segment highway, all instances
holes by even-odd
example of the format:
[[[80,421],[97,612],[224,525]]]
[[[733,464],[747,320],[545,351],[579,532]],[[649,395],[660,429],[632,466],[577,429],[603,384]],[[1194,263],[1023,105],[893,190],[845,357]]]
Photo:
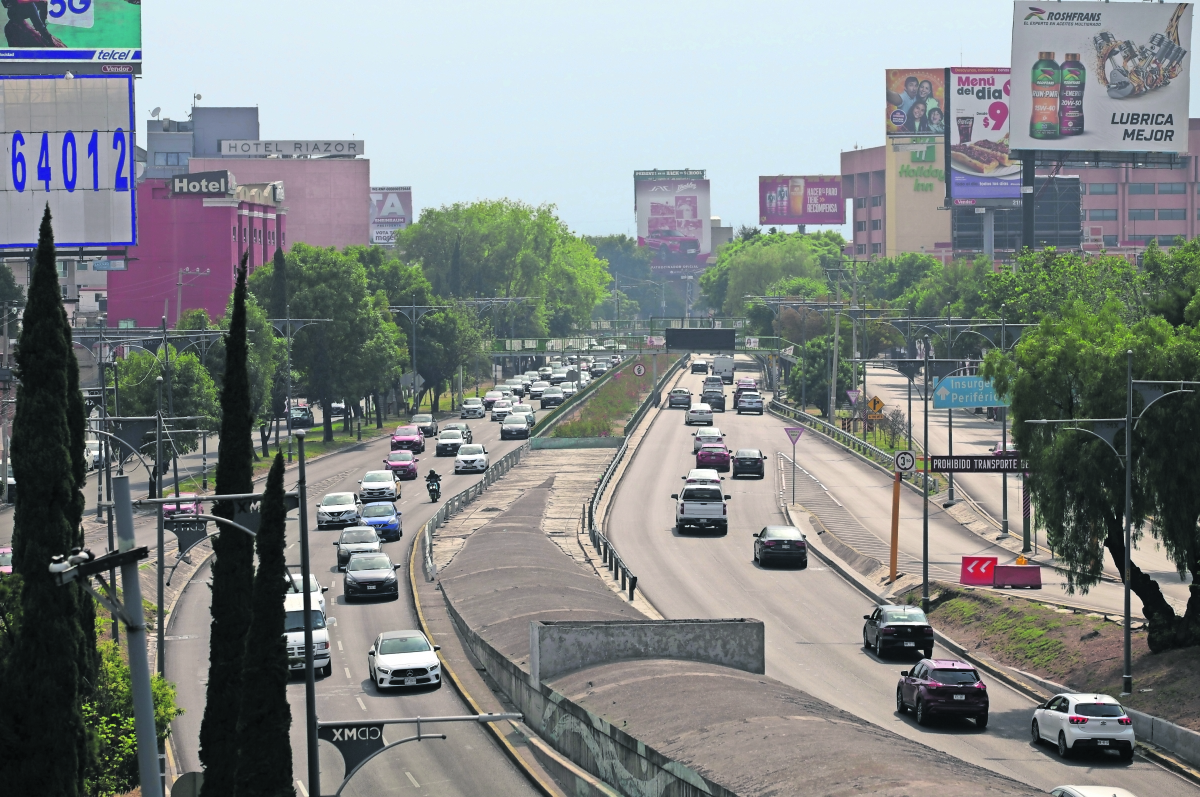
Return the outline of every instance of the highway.
[[[1062,762],[1049,747],[1031,745],[1028,736],[1034,702],[999,683],[989,684],[991,707],[990,727],[979,733],[969,721],[944,721],[924,728],[894,711],[894,694],[900,671],[914,662],[904,659],[880,661],[862,647],[862,616],[870,611],[870,601],[814,557],[808,569],[763,569],[752,562],[752,533],[766,525],[787,522],[779,506],[776,467],[762,480],[725,479],[724,489],[729,495],[730,530],[726,536],[694,534],[679,536],[674,530],[672,493],[679,492],[680,476],[693,466],[691,428],[684,426],[682,411],[660,411],[617,489],[605,529],[624,560],[638,576],[638,586],[659,611],[668,618],[754,617],[766,623],[767,674],[890,730],[1044,790],[1068,783],[1091,783],[1123,787],[1142,795],[1196,795],[1200,789],[1140,757],[1126,765],[1114,759],[1085,757]],[[797,449],[798,462],[809,474],[805,480],[820,487],[873,530],[890,516],[890,479],[838,448],[806,433]],[[792,453],[780,419],[770,416],[739,416],[730,412],[715,417],[731,448],[756,447],[768,454],[773,467],[780,453]],[[961,528],[939,510],[931,513],[932,561],[943,573],[957,567],[960,554],[987,551],[987,542]],[[902,551],[920,556],[920,500],[911,492],[902,505]],[[680,383],[697,393],[703,377],[686,373]]]
[[[419,628],[407,582],[408,555],[417,530],[436,510],[424,488],[424,477],[431,466],[443,475],[443,499],[452,496],[479,479],[479,475],[452,475],[452,458],[435,458],[432,443],[419,458],[419,480],[403,482],[401,507],[405,533],[401,540],[383,546],[394,561],[403,563],[399,600],[347,604],[342,593],[342,576],[336,572],[336,531],[316,531],[315,508],[325,493],[354,490],[364,471],[379,468],[389,448],[387,437],[354,450],[323,457],[307,467],[310,541],[313,570],[325,587],[333,661],[331,677],[317,679],[317,712],[322,721],[470,714],[450,684],[436,690],[378,693],[367,675],[366,651],[380,631]],[[477,724],[456,723],[426,728],[427,732],[447,734],[448,739],[409,743],[384,754],[361,769],[343,793],[349,795],[533,795],[535,791]],[[179,771],[199,771],[198,738],[203,711],[208,664],[210,615],[207,565],[199,572],[182,595],[168,627],[167,676],[178,685],[178,700],[188,712],[173,724]],[[292,743],[295,776],[301,797],[308,795],[303,677],[293,676],[288,689],[292,712]],[[486,420],[469,421],[477,442],[486,445],[493,462],[523,441],[498,442],[499,424]],[[321,742],[322,792],[333,795],[343,776],[343,763],[334,746]],[[297,512],[293,512],[288,524],[288,563],[299,564]],[[412,727],[390,726],[384,730],[387,742],[413,734]],[[296,474],[289,470],[287,488],[294,489]]]

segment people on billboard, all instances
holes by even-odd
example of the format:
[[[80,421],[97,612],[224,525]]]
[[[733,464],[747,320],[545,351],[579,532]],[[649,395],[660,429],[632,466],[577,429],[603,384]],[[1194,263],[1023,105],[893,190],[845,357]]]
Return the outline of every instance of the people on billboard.
[[[934,94],[934,88],[931,80],[921,80],[918,89],[918,99],[925,102],[927,113],[940,106]]]
[[[928,111],[929,128],[929,132],[936,134],[943,134],[945,131],[943,114],[940,108],[934,107]]]
[[[897,106],[905,115],[908,115],[912,105],[918,100],[919,82],[915,76],[907,76],[904,82],[904,92],[898,93],[890,90],[886,91],[888,104]]]
[[[0,0],[7,11],[8,22],[4,27],[5,37],[9,47],[47,47],[60,48],[65,46],[63,42],[49,32],[45,22],[48,6],[47,0]]]
[[[918,100],[912,104],[908,116],[908,118],[902,126],[901,130],[906,133],[917,134],[926,134],[931,133],[930,122],[926,115],[927,111],[926,101],[922,100]]]

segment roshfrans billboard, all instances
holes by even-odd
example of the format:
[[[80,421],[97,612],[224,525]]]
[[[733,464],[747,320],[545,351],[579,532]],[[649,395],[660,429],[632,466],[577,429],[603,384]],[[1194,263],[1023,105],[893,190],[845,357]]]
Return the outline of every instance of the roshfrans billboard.
[[[1021,163],[1010,157],[1009,140],[1009,100],[1011,92],[1009,68],[951,67],[949,71],[946,136],[949,153],[950,194],[955,205],[971,205],[999,207],[1021,206]]]
[[[4,0],[5,16],[3,49],[0,49],[0,71],[10,74],[63,74],[69,69],[80,72],[80,62],[87,62],[97,69],[82,70],[128,74],[141,70],[141,4],[130,0],[51,0],[44,2],[25,0]]]
[[[1190,45],[1192,21],[1192,4],[1071,2],[1036,5],[1018,1],[1014,6],[1011,65],[1014,77],[1011,104],[1013,149],[1186,152],[1188,147]]]
[[[845,206],[840,176],[759,176],[760,223],[776,225],[841,225],[845,223]]]
[[[653,270],[665,270],[672,266],[699,267],[705,264],[711,251],[711,233],[710,186],[703,170],[647,170],[635,172],[635,209],[638,245],[653,249]]]
[[[391,187],[370,187],[370,232],[372,245],[390,246],[394,245],[397,232],[412,224],[412,195],[410,186],[395,186]]]
[[[886,132],[888,136],[939,135],[944,133],[945,117],[944,68],[928,69],[885,69],[887,110],[886,121]]]

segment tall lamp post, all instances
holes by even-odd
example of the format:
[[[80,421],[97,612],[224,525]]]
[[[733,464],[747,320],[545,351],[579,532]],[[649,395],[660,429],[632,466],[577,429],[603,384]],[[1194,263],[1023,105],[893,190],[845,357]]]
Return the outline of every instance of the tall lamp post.
[[[390,311],[404,315],[412,324],[412,355],[413,377],[413,393],[416,404],[414,412],[419,409],[420,393],[418,392],[417,347],[416,325],[421,318],[431,312],[442,309],[448,309],[450,305],[432,306],[419,306],[415,304],[415,295],[414,293],[412,306],[395,306],[389,307]]]
[[[274,328],[286,337],[287,402],[285,415],[288,443],[288,462],[293,462],[292,442],[293,434],[291,413],[292,405],[292,382],[291,355],[292,341],[295,334],[306,327],[314,324],[330,322],[334,319],[324,318],[292,318],[290,314],[290,302],[285,306],[285,319],[268,319]]]

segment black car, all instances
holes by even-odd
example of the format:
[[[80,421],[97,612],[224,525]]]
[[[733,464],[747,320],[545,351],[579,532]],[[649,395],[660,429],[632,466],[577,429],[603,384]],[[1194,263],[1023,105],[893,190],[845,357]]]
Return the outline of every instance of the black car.
[[[667,407],[672,408],[678,407],[685,410],[689,409],[692,403],[692,394],[685,388],[676,388],[669,391]]]
[[[765,466],[766,456],[758,449],[739,449],[733,454],[731,468],[731,478],[735,478],[739,475],[755,475],[761,478],[765,478]]]
[[[702,359],[695,359],[691,365],[691,373],[696,374],[696,373],[707,374],[708,372],[708,364],[706,360]]]
[[[416,414],[410,419],[410,423],[417,426],[425,438],[436,437],[439,432],[439,428],[438,424],[431,414]]]
[[[291,426],[293,429],[302,428],[308,428],[313,426],[315,422],[313,413],[309,407],[293,407],[290,411]]]
[[[869,615],[864,615],[863,646],[874,651],[876,656],[882,658],[885,652],[896,651],[919,653],[926,658],[933,658],[934,632],[925,614],[919,607],[904,605],[880,605]]]
[[[398,598],[398,582],[395,572],[399,565],[393,564],[389,556],[383,553],[361,553],[351,556],[345,568],[344,585],[344,594],[348,602],[355,597],[369,597],[386,596],[394,599]]]
[[[726,398],[723,391],[706,391],[701,394],[701,402],[708,404],[714,412],[726,412]]]
[[[808,563],[808,550],[805,536],[794,526],[768,526],[754,534],[754,560],[764,567],[769,562],[797,562],[803,569]]]
[[[473,442],[473,435],[470,428],[466,423],[448,423],[445,427],[441,427],[441,431],[453,430],[457,430],[461,432],[465,443],[469,444]]]
[[[547,409],[559,406],[566,400],[562,389],[558,387],[549,387],[544,390],[540,399],[540,405],[541,409]]]

